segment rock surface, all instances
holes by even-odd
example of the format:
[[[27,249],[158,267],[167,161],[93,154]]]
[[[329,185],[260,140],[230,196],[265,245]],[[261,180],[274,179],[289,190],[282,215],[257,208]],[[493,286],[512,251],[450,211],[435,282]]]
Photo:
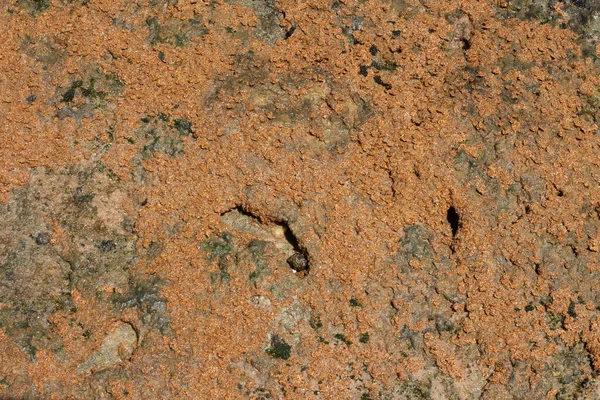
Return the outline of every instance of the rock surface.
[[[397,0],[307,1],[236,0],[214,1],[156,0],[11,0],[0,3],[0,300],[0,398],[23,399],[205,399],[600,399],[600,130],[600,3],[594,0]]]
[[[128,324],[121,324],[112,332],[105,337],[100,350],[92,354],[81,364],[77,368],[78,373],[85,373],[103,368],[109,367],[129,359],[133,353],[137,338],[135,330]]]

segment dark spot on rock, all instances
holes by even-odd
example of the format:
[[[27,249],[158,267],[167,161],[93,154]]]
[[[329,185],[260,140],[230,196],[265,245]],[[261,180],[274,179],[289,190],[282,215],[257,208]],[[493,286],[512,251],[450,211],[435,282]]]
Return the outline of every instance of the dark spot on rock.
[[[399,30],[393,30],[392,33],[392,37],[396,38],[401,36],[401,31]]]
[[[334,337],[335,339],[339,340],[344,343],[348,346],[352,344],[352,342],[347,339],[344,334],[339,333],[337,334],[335,334]]]
[[[353,307],[362,307],[362,304],[357,300],[353,297],[352,297],[349,302],[350,306]]]
[[[359,342],[365,344],[369,342],[370,338],[369,334],[367,333],[362,333],[359,338]]]
[[[26,98],[27,105],[28,104],[30,105],[37,100],[37,95],[34,94],[29,96]]]
[[[572,318],[576,318],[577,317],[577,313],[575,311],[575,303],[572,301],[571,301],[568,308],[568,315],[572,317]]]
[[[323,325],[321,320],[320,317],[321,316],[316,315],[318,316],[313,317],[310,322],[310,326],[314,329],[317,330],[321,328],[322,328]]]
[[[78,186],[80,187],[77,187],[73,196],[73,199],[77,205],[83,205],[83,204],[91,202],[93,200],[94,196],[93,194],[88,194],[84,193],[84,190],[82,186]]]
[[[116,249],[116,245],[114,241],[110,240],[103,240],[98,246],[98,247],[101,251],[101,252],[105,253],[113,251]]]
[[[158,53],[158,57],[161,62],[165,62],[165,56],[164,52],[160,51]]]
[[[524,308],[526,312],[530,312],[534,310],[534,307],[532,303],[529,303],[529,304],[524,307],[526,308]]]
[[[282,339],[277,335],[274,335],[271,340],[271,347],[265,351],[273,358],[286,360],[290,358],[291,352],[291,346]]]
[[[81,80],[75,80],[63,95],[62,98],[62,102],[72,102],[76,94],[76,89],[82,87],[83,83]]]
[[[362,64],[359,68],[359,74],[366,77],[368,74],[368,68],[370,67],[363,65]]]
[[[381,76],[377,75],[373,77],[375,82],[376,83],[382,86],[387,90],[389,90],[392,88],[391,84],[386,83],[382,80]]]
[[[374,56],[377,55],[378,51],[377,47],[375,45],[371,45],[369,50],[370,54]]]
[[[451,206],[447,211],[447,221],[450,225],[452,231],[452,235],[455,236],[458,232],[458,231],[460,224],[460,217],[455,208],[455,207]]]
[[[192,132],[192,123],[186,120],[186,119],[181,118],[179,119],[175,119],[174,122],[174,126],[179,133],[179,134],[183,136],[187,136],[191,134]]]
[[[38,233],[35,238],[35,243],[38,245],[45,245],[50,243],[51,236],[50,233],[46,232],[40,232],[42,233]]]

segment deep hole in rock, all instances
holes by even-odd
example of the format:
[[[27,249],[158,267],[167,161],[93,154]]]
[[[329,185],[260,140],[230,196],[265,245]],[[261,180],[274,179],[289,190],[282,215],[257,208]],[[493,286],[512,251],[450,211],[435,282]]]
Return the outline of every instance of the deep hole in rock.
[[[471,48],[471,44],[470,40],[466,39],[467,38],[463,38],[461,39],[462,45],[463,50],[467,50]]]
[[[447,220],[451,227],[453,237],[454,235],[455,237],[457,233],[459,228],[460,222],[460,217],[455,208],[455,207],[451,206],[447,211]]]

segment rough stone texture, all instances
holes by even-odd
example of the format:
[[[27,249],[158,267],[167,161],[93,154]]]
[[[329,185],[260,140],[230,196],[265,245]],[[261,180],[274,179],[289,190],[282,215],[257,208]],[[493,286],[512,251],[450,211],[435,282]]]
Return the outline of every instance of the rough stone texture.
[[[282,1],[84,0],[10,0],[0,3],[0,353],[0,399],[248,398],[253,399],[600,399],[600,152],[599,2],[592,0],[434,0]]]
[[[104,338],[101,349],[91,355],[81,364],[77,368],[77,373],[87,373],[109,367],[126,360],[130,358],[134,350],[134,345],[136,344],[137,336],[131,325],[127,324],[122,324]]]

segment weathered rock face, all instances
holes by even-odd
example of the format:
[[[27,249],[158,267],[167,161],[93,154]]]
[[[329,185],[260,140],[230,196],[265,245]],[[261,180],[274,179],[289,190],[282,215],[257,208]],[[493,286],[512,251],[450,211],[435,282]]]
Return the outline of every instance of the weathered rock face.
[[[123,362],[129,359],[133,353],[137,339],[137,334],[130,324],[122,324],[104,338],[101,349],[92,354],[82,363],[77,368],[77,372],[81,374],[99,370],[105,368],[111,367],[118,363]]]
[[[599,5],[594,1],[393,1],[306,2],[242,0],[199,2],[168,0],[132,1],[17,1],[0,5],[0,26],[5,27],[0,49],[0,361],[0,398],[310,398],[405,399],[596,398],[600,390],[600,266],[600,148]]]

